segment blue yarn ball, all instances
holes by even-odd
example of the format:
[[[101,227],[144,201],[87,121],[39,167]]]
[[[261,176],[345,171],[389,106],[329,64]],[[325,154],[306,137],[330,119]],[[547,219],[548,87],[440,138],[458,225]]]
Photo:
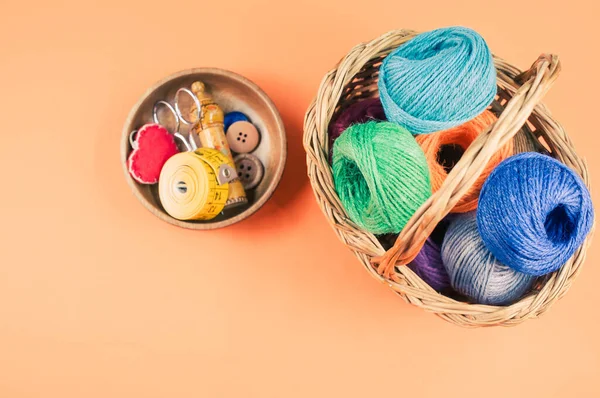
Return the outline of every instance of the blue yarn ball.
[[[508,305],[513,303],[523,296],[532,286],[536,277],[520,273],[501,263],[485,246],[478,231],[475,211],[453,216],[443,241],[441,252],[442,261],[450,277],[450,283],[454,289],[477,303],[493,305]]]
[[[567,166],[548,156],[530,152],[512,156],[500,164],[490,175],[481,190],[477,215],[477,223],[483,240],[488,249],[501,261],[515,270],[532,275],[539,276],[558,270],[574,253],[581,245],[592,227],[594,214],[590,194],[581,178]]]
[[[399,47],[385,58],[381,66],[378,86],[382,103],[387,119],[404,127],[414,134],[425,134],[448,129],[462,124],[474,118],[485,110],[493,100],[497,92],[496,81],[496,73],[491,52],[483,38],[473,30],[462,27],[449,27],[435,30],[421,34]]]
[[[224,119],[224,129],[226,132],[231,124],[232,124],[239,121],[249,121],[249,119],[244,113],[236,111],[235,111],[225,114]]]

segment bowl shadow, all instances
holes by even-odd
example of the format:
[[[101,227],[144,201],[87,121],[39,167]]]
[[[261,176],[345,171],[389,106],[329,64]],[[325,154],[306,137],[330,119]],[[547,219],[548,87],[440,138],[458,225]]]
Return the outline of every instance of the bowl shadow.
[[[304,108],[299,108],[293,99],[285,94],[294,91],[289,88],[291,83],[274,80],[271,76],[259,76],[248,74],[248,79],[259,85],[271,99],[279,113],[286,131],[287,151],[287,157],[283,174],[276,189],[269,200],[255,213],[225,229],[231,232],[231,227],[241,226],[245,229],[262,228],[282,222],[273,223],[272,216],[290,215],[290,209],[308,182],[306,171],[305,155],[302,143]],[[103,119],[106,126],[99,130],[113,133],[100,134],[96,137],[93,153],[93,167],[95,179],[98,183],[97,194],[110,204],[111,208],[124,215],[132,208],[123,208],[126,196],[133,195],[125,180],[118,150],[122,141],[121,130],[125,115],[129,112],[127,101],[118,92],[114,92],[113,110],[107,118]],[[286,87],[285,93],[280,87]],[[114,109],[124,107],[121,111]],[[131,206],[142,205],[141,202]]]

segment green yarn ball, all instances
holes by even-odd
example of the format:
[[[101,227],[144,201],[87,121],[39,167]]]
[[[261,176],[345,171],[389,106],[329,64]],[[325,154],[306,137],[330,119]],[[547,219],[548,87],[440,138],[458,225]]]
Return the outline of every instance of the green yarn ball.
[[[368,122],[349,126],[334,143],[332,164],[335,187],[341,202],[352,221],[362,228],[374,234],[397,233],[401,231],[415,212],[432,195],[429,170],[424,153],[409,131],[398,125],[390,122]]]

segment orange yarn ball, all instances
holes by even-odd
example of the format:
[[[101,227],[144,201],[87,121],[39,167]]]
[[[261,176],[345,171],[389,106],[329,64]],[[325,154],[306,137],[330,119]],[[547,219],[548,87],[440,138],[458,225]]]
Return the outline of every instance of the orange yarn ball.
[[[444,151],[455,151],[464,152],[477,137],[481,133],[497,120],[496,116],[491,112],[486,110],[474,119],[459,126],[450,129],[429,134],[419,135],[415,137],[425,154],[430,171],[432,192],[436,192],[445,180],[449,172],[456,162],[449,162],[443,155]],[[476,209],[481,188],[491,171],[503,160],[513,154],[513,143],[511,139],[493,155],[483,172],[465,195],[459,201],[451,212],[456,213],[463,213]]]

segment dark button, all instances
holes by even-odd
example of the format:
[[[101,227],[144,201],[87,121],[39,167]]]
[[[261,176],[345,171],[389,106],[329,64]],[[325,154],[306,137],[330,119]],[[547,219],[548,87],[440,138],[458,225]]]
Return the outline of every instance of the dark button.
[[[237,172],[240,180],[244,188],[248,190],[256,187],[262,179],[264,174],[264,168],[260,160],[255,155],[249,154],[241,154],[236,156],[234,160]]]

